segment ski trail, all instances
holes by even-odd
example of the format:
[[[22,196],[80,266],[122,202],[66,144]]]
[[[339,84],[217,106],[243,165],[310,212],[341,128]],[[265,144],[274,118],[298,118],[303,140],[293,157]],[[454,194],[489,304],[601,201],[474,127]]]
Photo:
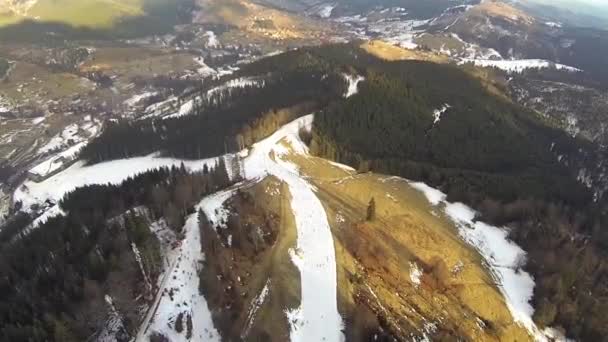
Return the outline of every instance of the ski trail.
[[[171,341],[188,341],[185,331],[178,333],[170,323],[174,322],[180,311],[191,315],[193,324],[192,341],[221,341],[220,335],[214,327],[211,314],[205,299],[199,292],[198,287],[199,279],[198,274],[203,256],[201,251],[199,221],[197,212],[189,216],[183,228],[185,236],[179,249],[178,256],[163,278],[162,282],[150,313],[148,314],[136,339],[141,342],[149,340],[149,336],[155,332],[160,332],[167,336]],[[221,199],[229,197],[230,190],[222,192],[205,197],[197,206],[197,211],[200,207],[206,212],[215,212],[216,205],[220,206],[224,203]]]
[[[343,322],[337,307],[337,270],[333,237],[326,213],[311,184],[301,177],[296,166],[279,158],[289,152],[307,155],[308,149],[298,138],[299,127],[311,125],[313,116],[308,115],[284,126],[269,137],[254,145],[251,150],[239,153],[243,158],[243,175],[246,181],[231,188],[205,197],[195,208],[202,209],[214,225],[222,224],[227,213],[223,208],[224,202],[230,198],[237,189],[247,187],[269,175],[273,175],[287,184],[292,195],[291,206],[297,227],[297,244],[295,249],[290,251],[290,256],[300,272],[301,284],[301,303],[299,308],[286,312],[291,327],[290,336],[291,341],[316,341],[337,342],[344,341]],[[173,341],[186,341],[185,331],[181,335],[173,329],[173,323],[180,312],[192,314],[193,326],[192,341],[218,341],[222,339],[214,326],[206,300],[198,291],[198,272],[201,266],[200,233],[197,213],[188,218],[184,227],[185,237],[174,261],[164,276],[155,300],[140,329],[136,341],[146,341],[153,332],[161,332]],[[281,141],[289,142],[291,150],[282,145]]]
[[[280,160],[280,156],[290,151],[280,144],[282,140],[287,140],[295,153],[307,154],[307,147],[298,139],[298,129],[302,126],[311,125],[313,115],[308,115],[283,127],[270,137],[254,145],[249,155],[244,161],[245,171],[248,178],[259,178],[269,173],[288,184],[292,198],[291,205],[297,228],[297,245],[295,250],[290,251],[291,258],[300,271],[301,279],[301,306],[293,311],[286,312],[291,326],[291,341],[343,341],[344,337],[342,332],[343,322],[337,307],[337,275],[334,242],[326,213],[312,186],[300,176],[295,166]]]
[[[300,308],[287,313],[291,324],[291,341],[339,341],[343,340],[342,330],[343,324],[337,308],[337,282],[335,252],[333,238],[324,208],[308,183],[302,179],[282,168],[276,168],[270,172],[287,183],[292,197],[291,206],[295,218],[297,229],[297,249],[290,251],[291,259],[301,272],[301,304]]]

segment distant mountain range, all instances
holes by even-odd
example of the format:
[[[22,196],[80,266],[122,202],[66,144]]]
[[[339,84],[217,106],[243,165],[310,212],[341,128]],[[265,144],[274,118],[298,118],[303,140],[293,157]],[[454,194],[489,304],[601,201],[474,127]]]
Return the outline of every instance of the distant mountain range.
[[[514,2],[529,9],[539,15],[546,17],[551,17],[570,24],[574,26],[587,27],[594,27],[604,29],[608,29],[608,2],[599,0],[516,0]]]

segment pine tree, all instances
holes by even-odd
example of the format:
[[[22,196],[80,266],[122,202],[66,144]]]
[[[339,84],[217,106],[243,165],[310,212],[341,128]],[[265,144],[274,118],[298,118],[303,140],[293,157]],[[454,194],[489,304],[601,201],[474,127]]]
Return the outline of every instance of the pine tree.
[[[372,197],[368,205],[367,210],[367,218],[366,216],[367,221],[374,221],[376,218],[376,205],[375,198]]]

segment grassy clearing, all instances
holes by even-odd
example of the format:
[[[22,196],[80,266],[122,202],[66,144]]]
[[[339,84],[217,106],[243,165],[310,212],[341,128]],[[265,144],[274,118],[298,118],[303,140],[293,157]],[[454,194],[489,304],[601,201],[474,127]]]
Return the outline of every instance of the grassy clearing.
[[[129,77],[141,77],[148,78],[155,74],[164,75],[181,72],[188,69],[195,70],[200,67],[194,60],[194,55],[187,53],[171,53],[162,50],[133,47],[105,47],[96,49],[93,57],[81,65],[80,70],[84,72],[91,71],[103,71],[111,74]]]
[[[393,334],[405,338],[411,333],[419,335],[425,332],[434,340],[457,338],[480,341],[525,341],[530,339],[526,331],[514,323],[501,294],[486,270],[478,253],[461,241],[453,224],[437,210],[429,205],[424,196],[403,181],[376,174],[357,174],[343,170],[319,158],[290,157],[318,188],[318,194],[326,209],[335,236],[338,267],[340,310],[348,322],[347,333],[352,338],[366,338],[375,327],[382,326]],[[372,222],[365,222],[366,207],[373,196],[377,205],[377,219]],[[419,287],[411,281],[410,272],[414,263],[423,270]],[[437,331],[431,334],[427,328],[430,323],[437,323]]]
[[[372,41],[364,42],[360,47],[367,52],[377,57],[388,61],[407,60],[418,60],[429,61],[437,63],[448,63],[448,57],[434,53],[418,50],[413,50],[401,48],[379,40],[374,40]]]
[[[33,17],[45,22],[59,22],[68,24],[75,27],[102,28],[110,28],[119,20],[126,17],[132,17],[144,15],[144,0],[89,0],[85,1],[79,0],[40,0],[28,12],[29,16]]]
[[[70,40],[89,39],[112,40],[118,38],[130,38],[139,37],[170,32],[176,24],[189,22],[189,17],[193,10],[194,0],[83,0],[40,0],[23,16],[6,11],[0,14],[0,40],[11,42],[55,43],[60,44],[66,39]]]
[[[59,72],[59,73],[52,72],[42,67],[33,64],[22,62],[16,62],[14,67],[6,80],[0,84],[0,93],[16,101],[23,102],[39,102],[42,104],[50,99],[68,97],[79,94],[84,94],[93,89],[94,85],[88,80],[72,74]]]
[[[0,27],[8,25],[16,24],[30,18],[34,18],[40,22],[50,22],[61,23],[76,27],[97,28],[106,29],[110,28],[117,22],[126,17],[134,17],[144,15],[144,0],[125,0],[121,1],[115,0],[38,0],[27,12],[27,17],[20,16],[8,11],[0,12]]]

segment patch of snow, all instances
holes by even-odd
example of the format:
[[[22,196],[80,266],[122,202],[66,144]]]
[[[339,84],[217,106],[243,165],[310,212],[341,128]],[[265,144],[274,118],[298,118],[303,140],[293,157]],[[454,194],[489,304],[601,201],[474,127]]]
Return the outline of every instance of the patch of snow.
[[[194,99],[188,101],[181,105],[179,110],[178,113],[169,115],[164,117],[162,119],[175,118],[192,114],[192,113],[194,109]]]
[[[318,16],[326,19],[331,17],[332,13],[336,6],[337,5],[325,5],[325,6],[321,8],[318,12]]]
[[[510,73],[520,73],[528,69],[544,69],[549,68],[571,72],[580,72],[581,70],[577,68],[545,60],[537,59],[507,60],[494,60],[472,59],[467,59],[465,58],[459,62],[460,65],[470,63],[479,67],[492,67],[500,69]]]
[[[147,171],[161,167],[180,166],[182,162],[187,168],[197,171],[202,170],[205,164],[212,166],[216,164],[218,158],[212,158],[193,161],[187,161],[171,158],[160,158],[155,154],[147,156],[111,161],[88,166],[82,161],[78,161],[66,169],[47,179],[38,183],[31,181],[26,181],[13,193],[13,201],[22,201],[24,210],[29,209],[32,205],[41,204],[49,200],[56,203],[67,193],[79,187],[95,184],[119,184],[128,178]]]
[[[444,104],[440,109],[436,109],[433,113],[434,119],[433,125],[435,125],[440,122],[442,114],[444,114],[451,106],[448,104]]]
[[[218,71],[220,70],[216,70],[210,67],[204,62],[204,58],[200,57],[195,57],[194,60],[200,67],[197,71],[198,74],[204,77],[213,76],[219,76],[223,75]]]
[[[145,282],[146,288],[148,292],[152,290],[152,285],[147,273],[145,270],[142,260],[140,252],[135,243],[132,242],[131,245],[132,250],[136,261],[139,267]]]
[[[218,48],[220,47],[220,43],[218,39],[216,34],[212,31],[208,31],[204,34],[207,39],[206,47],[211,48]]]
[[[112,298],[106,294],[104,298],[109,310],[109,317],[105,325],[95,340],[95,341],[100,342],[113,342],[119,340],[119,337],[128,337],[127,331],[124,325],[123,319],[114,306]]]
[[[65,215],[65,212],[61,209],[59,205],[55,205],[50,208],[51,209],[46,210],[43,214],[38,217],[32,222],[28,228],[28,229],[35,228],[42,224],[43,224],[51,218],[56,216]]]
[[[236,88],[257,87],[262,87],[265,85],[265,81],[262,79],[258,79],[250,77],[242,77],[240,78],[232,79],[219,86],[213,88],[207,91],[207,97],[210,97],[225,90],[230,89]]]
[[[241,337],[245,341],[250,330],[253,323],[254,323],[256,314],[259,309],[264,303],[266,298],[270,291],[271,280],[268,279],[264,287],[258,296],[253,299],[250,305],[247,317],[247,321],[246,327]]]
[[[43,122],[44,120],[45,122],[46,117],[42,116],[43,117],[40,117],[32,119],[32,124],[37,125]]]
[[[548,21],[550,22],[545,22],[544,24],[549,27],[554,28],[561,28],[562,26],[562,24],[560,23],[554,22]]]
[[[577,125],[578,123],[578,119],[573,115],[569,114],[566,118],[566,132],[572,136],[572,137],[576,137],[580,132],[580,127],[579,129]]]
[[[130,107],[135,107],[140,105],[146,100],[150,98],[158,95],[158,92],[146,92],[141,94],[135,95],[128,99],[124,101],[124,105],[125,104]]]
[[[334,166],[344,170],[347,171],[352,172],[356,171],[355,169],[347,165],[342,164],[331,161],[328,161],[330,164]]]
[[[226,224],[230,213],[224,205],[224,203],[234,194],[230,192],[220,192],[218,193],[207,197],[201,204],[203,208],[208,219],[213,227],[219,227],[223,229],[227,228]]]
[[[347,91],[344,95],[345,98],[347,98],[354,95],[358,93],[358,86],[360,82],[365,80],[365,78],[359,75],[354,75],[343,74],[343,76],[348,83]]]
[[[409,264],[410,268],[410,274],[409,272],[411,282],[413,283],[415,288],[419,287],[421,283],[421,278],[423,274],[423,272],[418,265],[414,262],[410,262]]]
[[[420,182],[413,182],[409,184],[415,189],[423,193],[431,205],[436,206],[447,199],[447,195],[438,190],[431,187],[424,183]]]

